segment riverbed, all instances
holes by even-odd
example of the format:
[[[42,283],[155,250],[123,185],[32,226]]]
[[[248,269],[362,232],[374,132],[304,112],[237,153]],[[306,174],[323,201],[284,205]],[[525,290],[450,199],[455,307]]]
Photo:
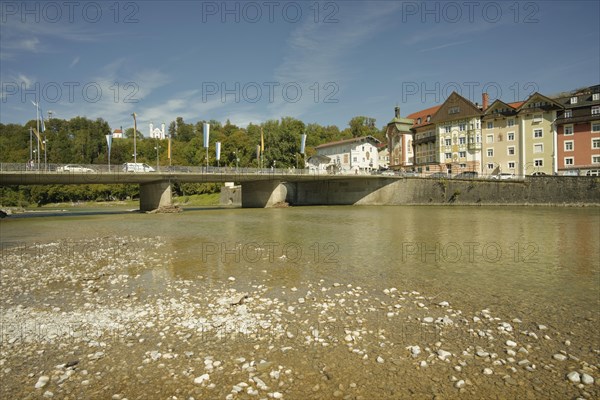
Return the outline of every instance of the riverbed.
[[[401,206],[397,207],[296,207],[280,209],[189,209],[179,214],[137,214],[123,210],[70,212],[5,219],[0,222],[2,248],[0,398],[228,399],[247,398],[385,399],[390,398],[597,398],[599,394],[600,338],[598,330],[600,298],[600,215],[598,208]]]

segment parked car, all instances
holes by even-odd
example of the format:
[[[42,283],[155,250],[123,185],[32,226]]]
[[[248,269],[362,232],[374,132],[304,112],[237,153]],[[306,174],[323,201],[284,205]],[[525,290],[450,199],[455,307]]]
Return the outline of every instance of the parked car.
[[[123,166],[123,172],[155,172],[155,169],[144,163],[124,163]]]
[[[56,172],[63,172],[82,173],[86,173],[95,172],[93,169],[81,166],[82,165],[72,164],[68,164],[57,168]]]
[[[547,174],[543,172],[537,171],[539,172],[535,172],[530,176],[546,176]]]
[[[449,174],[448,174],[444,172],[436,172],[428,176],[431,178],[448,178],[450,177]]]
[[[493,175],[489,178],[499,180],[504,180],[515,179],[515,175],[511,173],[499,173],[501,174]]]
[[[464,171],[466,172],[462,172],[456,175],[455,178],[462,179],[474,179],[478,177],[478,173],[475,171]]]

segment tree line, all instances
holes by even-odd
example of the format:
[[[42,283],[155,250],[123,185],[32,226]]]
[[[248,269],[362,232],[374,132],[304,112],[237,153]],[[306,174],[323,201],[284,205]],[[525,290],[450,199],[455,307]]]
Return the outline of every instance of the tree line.
[[[171,160],[168,159],[168,139],[161,140],[145,137],[138,128],[136,144],[138,162],[144,162],[153,166],[158,162],[160,166],[175,165],[206,165],[206,151],[203,147],[203,126],[205,122],[210,124],[209,165],[216,166],[215,142],[221,142],[220,166],[258,167],[257,147],[261,142],[261,129],[264,140],[263,167],[287,168],[304,167],[304,157],[300,156],[301,134],[307,133],[306,158],[314,154],[316,146],[328,142],[369,135],[384,141],[385,128],[377,129],[374,118],[358,116],[351,119],[347,127],[341,130],[336,125],[324,126],[314,123],[309,123],[290,117],[239,127],[227,120],[224,124],[214,120],[202,120],[195,123],[187,123],[180,116],[168,124],[168,133],[171,137]],[[108,164],[108,147],[105,135],[113,132],[108,123],[101,118],[94,120],[83,117],[76,117],[69,120],[54,118],[45,120],[45,130],[42,135],[46,142],[45,156],[48,164]],[[40,205],[55,202],[85,200],[121,200],[139,195],[137,185],[84,185],[80,186],[56,185],[0,188],[0,203],[5,206]],[[30,144],[37,151],[37,137],[30,143],[30,128],[35,128],[38,121],[32,120],[24,124],[0,124],[0,163],[27,163],[30,158]],[[133,128],[127,128],[124,139],[113,139],[110,158],[112,166],[132,161],[134,149]],[[202,184],[184,184],[175,186],[175,194],[193,194],[219,191],[218,185]],[[44,152],[40,149],[40,159],[44,162]]]

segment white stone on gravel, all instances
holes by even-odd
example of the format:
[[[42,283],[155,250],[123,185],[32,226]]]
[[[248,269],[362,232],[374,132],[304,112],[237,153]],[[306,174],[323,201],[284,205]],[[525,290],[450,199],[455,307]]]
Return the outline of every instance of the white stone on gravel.
[[[507,340],[505,344],[510,347],[516,347],[517,345],[517,343],[511,340]]]
[[[567,358],[567,356],[563,354],[557,353],[558,354],[554,354],[553,357],[556,360],[561,361],[565,361]]]
[[[463,388],[465,385],[465,381],[463,380],[459,380],[455,383],[455,387],[461,389],[459,388]]]
[[[485,375],[489,375],[493,374],[493,370],[489,368],[485,368],[483,371],[484,376]]]
[[[594,383],[594,378],[588,374],[584,373],[582,373],[581,376],[581,381],[583,384],[590,385]]]
[[[449,305],[450,304],[446,301],[443,301],[437,304],[441,307],[448,307]]]
[[[42,388],[45,386],[46,386],[50,379],[48,376],[40,376],[36,384],[35,383],[35,388],[38,389]]]
[[[377,360],[378,363],[382,364],[384,363],[384,359],[380,356],[378,356],[376,360]]]
[[[209,380],[210,378],[209,374],[204,374],[200,376],[195,378],[194,381],[194,383],[199,385],[204,383],[204,382]]]
[[[423,322],[430,323],[431,323],[435,320],[431,317],[425,317],[424,319],[423,317]]]
[[[452,355],[450,352],[440,349],[437,351],[438,357],[439,359],[444,360],[445,360]]]
[[[570,382],[575,383],[580,383],[581,379],[580,375],[579,373],[575,371],[571,371],[568,375],[567,373],[567,378]]]

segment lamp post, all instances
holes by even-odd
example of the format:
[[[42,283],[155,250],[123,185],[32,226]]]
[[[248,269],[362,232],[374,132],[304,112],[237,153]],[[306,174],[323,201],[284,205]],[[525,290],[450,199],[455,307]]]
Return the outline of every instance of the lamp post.
[[[156,153],[156,159],[157,171],[159,171],[159,150],[160,148],[159,143],[157,138],[155,147]]]
[[[135,112],[131,114],[134,120],[134,163],[138,164],[137,163],[137,155],[136,146],[137,128],[137,123],[136,118],[137,116]]]

